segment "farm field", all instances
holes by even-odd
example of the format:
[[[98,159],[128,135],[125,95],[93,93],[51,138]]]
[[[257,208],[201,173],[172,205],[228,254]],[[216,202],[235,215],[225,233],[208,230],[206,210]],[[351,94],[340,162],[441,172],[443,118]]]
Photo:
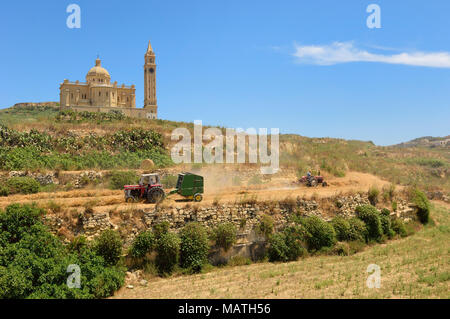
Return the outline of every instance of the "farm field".
[[[234,203],[246,198],[255,198],[255,200],[282,200],[287,198],[306,197],[324,198],[346,193],[365,192],[371,187],[375,185],[380,189],[390,183],[370,174],[355,172],[348,172],[345,177],[330,177],[327,181],[330,186],[309,188],[295,183],[296,179],[295,174],[291,174],[275,177],[270,181],[257,185],[243,186],[232,186],[224,182],[219,181],[217,170],[213,169],[203,172],[212,178],[206,178],[206,191],[203,201],[195,204],[201,206],[210,206],[214,203]],[[7,197],[0,197],[0,209],[13,203],[26,204],[34,203],[44,207],[50,201],[62,206],[66,209],[75,209],[81,211],[88,205],[92,206],[96,212],[107,212],[111,210],[125,210],[129,208],[135,209],[152,207],[156,205],[143,202],[133,203],[125,203],[123,190],[95,189],[82,189],[78,190],[51,192],[44,192],[26,195],[22,194],[11,195]],[[165,200],[163,205],[168,205],[181,207],[187,204],[175,195]],[[215,171],[213,176],[210,171]],[[398,191],[402,187],[397,187]]]

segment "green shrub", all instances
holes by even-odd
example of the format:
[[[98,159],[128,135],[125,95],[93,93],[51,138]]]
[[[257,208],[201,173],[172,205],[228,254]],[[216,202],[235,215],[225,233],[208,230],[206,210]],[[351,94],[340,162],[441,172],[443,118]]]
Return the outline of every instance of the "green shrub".
[[[139,178],[135,172],[133,171],[115,171],[111,173],[110,182],[110,188],[113,189],[123,189],[125,185],[137,184]]]
[[[169,232],[170,225],[168,221],[163,221],[153,226],[153,232],[156,238],[158,238],[165,234]]]
[[[380,240],[383,234],[383,231],[380,218],[380,214],[374,206],[368,205],[357,206],[356,211],[359,218],[366,224],[369,236],[369,239]]]
[[[86,237],[81,235],[82,236],[77,236],[72,239],[68,246],[69,251],[74,252],[82,252],[80,251],[88,247],[88,241]]]
[[[113,295],[114,291],[118,290],[124,283],[125,271],[125,267],[107,267],[97,274],[89,283],[93,292],[95,298],[105,298],[109,296]]]
[[[426,224],[429,222],[430,208],[431,206],[429,201],[425,194],[421,191],[417,189],[413,189],[415,190],[412,190],[412,200],[413,202],[416,206],[418,219],[422,224]]]
[[[276,261],[280,261],[285,262],[289,260],[289,248],[286,243],[286,236],[283,232],[279,232],[272,235],[269,241],[269,247],[268,251],[269,261],[273,262]]]
[[[386,202],[392,202],[395,196],[395,188],[396,188],[394,184],[390,184],[390,185],[386,187],[386,186],[382,188],[383,194],[383,200]]]
[[[304,219],[304,225],[307,232],[307,242],[309,249],[315,250],[319,250],[323,247],[329,247],[333,246],[336,241],[336,235],[334,229],[332,225],[315,216]]]
[[[130,253],[132,257],[137,258],[142,258],[146,256],[146,254],[150,252],[155,248],[156,242],[155,236],[151,231],[147,230],[148,231],[141,232],[134,240],[130,249]]]
[[[390,215],[381,214],[380,217],[380,219],[384,235],[385,235],[389,238],[393,238],[395,234],[395,233],[392,229],[391,224],[391,220],[389,216]]]
[[[10,190],[10,193],[14,193],[31,194],[39,192],[40,184],[34,179],[30,177],[13,177],[9,179],[8,179],[6,183]]]
[[[303,243],[307,239],[307,234],[305,230],[302,226],[287,226],[282,232],[278,232],[272,235],[269,240],[268,256],[270,262],[280,261],[284,262],[289,261],[294,261],[301,257],[306,255],[307,253]]]
[[[122,253],[122,241],[119,234],[117,232],[108,229],[102,232],[99,237],[95,239],[94,245],[94,249],[97,255],[103,257],[105,261],[111,265],[115,265],[119,260]]]
[[[401,237],[406,237],[407,235],[407,231],[405,225],[401,219],[397,218],[396,218],[392,220],[391,225],[393,231]]]
[[[286,254],[289,261],[293,261],[298,259],[298,258],[306,255],[307,253],[306,249],[304,248],[304,244],[307,238],[307,234],[305,229],[301,226],[289,226],[284,229],[283,232],[285,235],[285,242],[288,249],[287,254]]]
[[[349,240],[350,226],[349,221],[342,217],[335,217],[332,221],[332,225],[334,228],[336,235],[337,240],[340,241],[345,241]]]
[[[397,201],[393,201],[391,206],[392,210],[392,211],[396,212],[397,210],[398,205]]]
[[[179,259],[180,249],[180,239],[175,233],[165,232],[157,239],[156,250],[157,253],[155,261],[158,271],[162,275],[167,274],[171,274],[177,264]]]
[[[348,234],[348,240],[351,241],[360,241],[364,243],[368,241],[369,237],[369,235],[367,227],[365,223],[361,220],[357,218],[352,218],[347,222],[349,222],[350,230]]]
[[[375,186],[370,187],[368,191],[368,198],[370,203],[374,206],[378,203],[378,199],[380,192],[378,188],[374,185]]]
[[[237,235],[237,231],[236,228],[233,223],[221,223],[223,224],[220,224],[214,229],[213,234],[213,238],[215,241],[216,245],[222,248],[226,251],[227,251],[235,244]]]
[[[13,204],[7,207],[5,211],[0,211],[0,300],[9,298],[20,299],[28,298],[33,299],[50,298],[54,299],[71,298],[101,298],[108,297],[124,283],[125,271],[122,267],[114,266],[110,267],[101,256],[97,255],[87,244],[72,244],[67,247],[43,225],[41,218],[43,210],[34,206]],[[68,275],[68,265],[79,265],[81,272],[81,287],[77,289],[69,289],[67,283]]]
[[[208,239],[208,235],[205,227],[198,223],[192,222],[183,227],[183,228],[180,232],[181,245],[180,248],[180,261],[181,267],[190,269],[195,272],[200,271],[205,263],[207,262],[207,258],[209,250]]]
[[[263,235],[268,240],[273,233],[274,229],[274,223],[272,217],[271,217],[268,215],[263,215],[259,224],[256,229],[257,233]]]
[[[0,196],[3,196],[4,197],[9,195],[10,193],[10,192],[9,188],[3,185],[1,186],[0,187]]]
[[[2,243],[2,239],[6,242],[13,243],[17,242],[29,232],[32,226],[39,223],[40,219],[44,214],[44,210],[33,206],[25,205],[14,204],[7,206],[4,212],[0,212],[0,243]]]

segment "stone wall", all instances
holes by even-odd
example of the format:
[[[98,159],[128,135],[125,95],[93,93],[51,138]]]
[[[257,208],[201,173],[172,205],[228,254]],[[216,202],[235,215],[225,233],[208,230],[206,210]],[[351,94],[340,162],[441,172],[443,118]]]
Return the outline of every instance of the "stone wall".
[[[46,172],[18,171],[0,172],[0,176],[4,178],[19,177],[29,177],[33,178],[41,184],[41,185],[58,184],[64,185],[69,183],[73,185],[73,187],[77,189],[85,187],[86,184],[99,182],[111,172],[109,171],[105,171],[85,170],[87,171],[71,172],[67,172],[63,171],[57,172],[50,171]],[[151,171],[160,175],[161,179],[168,175],[175,175],[178,171],[175,169],[152,169]]]
[[[147,209],[137,209],[132,211],[124,212],[95,213],[91,211],[79,214],[77,222],[70,224],[66,218],[56,215],[45,215],[46,222],[55,233],[63,226],[71,231],[75,235],[84,235],[91,239],[106,229],[115,229],[120,231],[125,240],[125,244],[127,247],[140,232],[151,228],[160,222],[167,221],[171,230],[177,232],[189,222],[198,222],[211,229],[220,223],[231,222],[237,227],[240,240],[237,244],[246,245],[261,241],[254,231],[262,216],[266,214],[272,217],[276,229],[280,229],[289,224],[291,215],[295,213],[305,216],[317,216],[329,221],[335,216],[341,216],[350,217],[355,216],[355,209],[358,205],[369,204],[367,196],[360,194],[349,196],[343,196],[330,199],[312,200],[307,200],[300,198],[279,202],[235,203],[214,205],[209,207],[199,207],[194,204],[187,203],[184,207],[156,207],[152,206]],[[390,214],[406,220],[414,218],[415,214],[414,206],[403,199],[397,199],[398,205],[397,211]]]

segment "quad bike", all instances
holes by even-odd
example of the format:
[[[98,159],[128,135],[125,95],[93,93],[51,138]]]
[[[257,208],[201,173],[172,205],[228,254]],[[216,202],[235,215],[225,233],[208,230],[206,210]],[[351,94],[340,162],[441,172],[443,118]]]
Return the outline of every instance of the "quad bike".
[[[309,178],[306,176],[301,176],[303,177],[299,179],[299,182],[304,184],[308,187],[315,187],[319,185],[320,184],[324,187],[328,186],[327,182],[325,181],[323,176],[310,176]]]

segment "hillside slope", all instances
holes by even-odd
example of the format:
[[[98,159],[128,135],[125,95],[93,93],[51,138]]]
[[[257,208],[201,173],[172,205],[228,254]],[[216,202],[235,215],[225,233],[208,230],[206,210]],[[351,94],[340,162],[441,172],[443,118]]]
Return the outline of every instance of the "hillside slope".
[[[48,138],[57,140],[50,149],[36,150],[33,145],[26,144],[20,151],[15,149],[14,145],[7,145],[4,140],[0,140],[0,155],[5,163],[13,163],[8,166],[3,165],[0,170],[65,170],[135,168],[139,167],[140,161],[145,158],[151,158],[160,167],[171,166],[169,151],[174,142],[170,140],[171,132],[178,127],[185,127],[192,131],[194,124],[161,120],[132,119],[117,115],[68,113],[62,115],[53,107],[38,106],[40,107],[16,107],[0,111],[0,124],[17,133],[29,132],[34,130],[43,134],[41,140],[32,140],[37,144]],[[423,188],[448,192],[450,188],[450,153],[447,147],[428,148],[414,145],[400,148],[395,146],[385,147],[377,146],[370,142],[329,138],[310,138],[297,135],[286,134],[280,136],[280,167],[296,170],[301,177],[308,170],[324,172],[337,177],[345,176],[346,172],[351,171],[374,174],[393,183],[405,185],[417,185]],[[159,133],[162,148],[131,149],[126,145],[110,145],[110,136],[128,134],[133,130]],[[74,151],[61,148],[61,143],[75,143],[77,147]],[[21,164],[15,163],[20,159]],[[36,162],[36,158],[43,159]]]
[[[351,256],[325,256],[311,257],[288,263],[260,263],[244,266],[227,267],[203,274],[168,278],[149,278],[148,287],[123,288],[118,291],[113,298],[225,298],[427,298],[450,298],[448,283],[450,275],[448,265],[447,242],[450,229],[449,209],[439,204],[435,206],[432,214],[438,226],[427,226],[413,236],[379,245],[369,247],[364,251]],[[368,289],[366,285],[368,264],[377,264],[381,269],[381,288]]]

